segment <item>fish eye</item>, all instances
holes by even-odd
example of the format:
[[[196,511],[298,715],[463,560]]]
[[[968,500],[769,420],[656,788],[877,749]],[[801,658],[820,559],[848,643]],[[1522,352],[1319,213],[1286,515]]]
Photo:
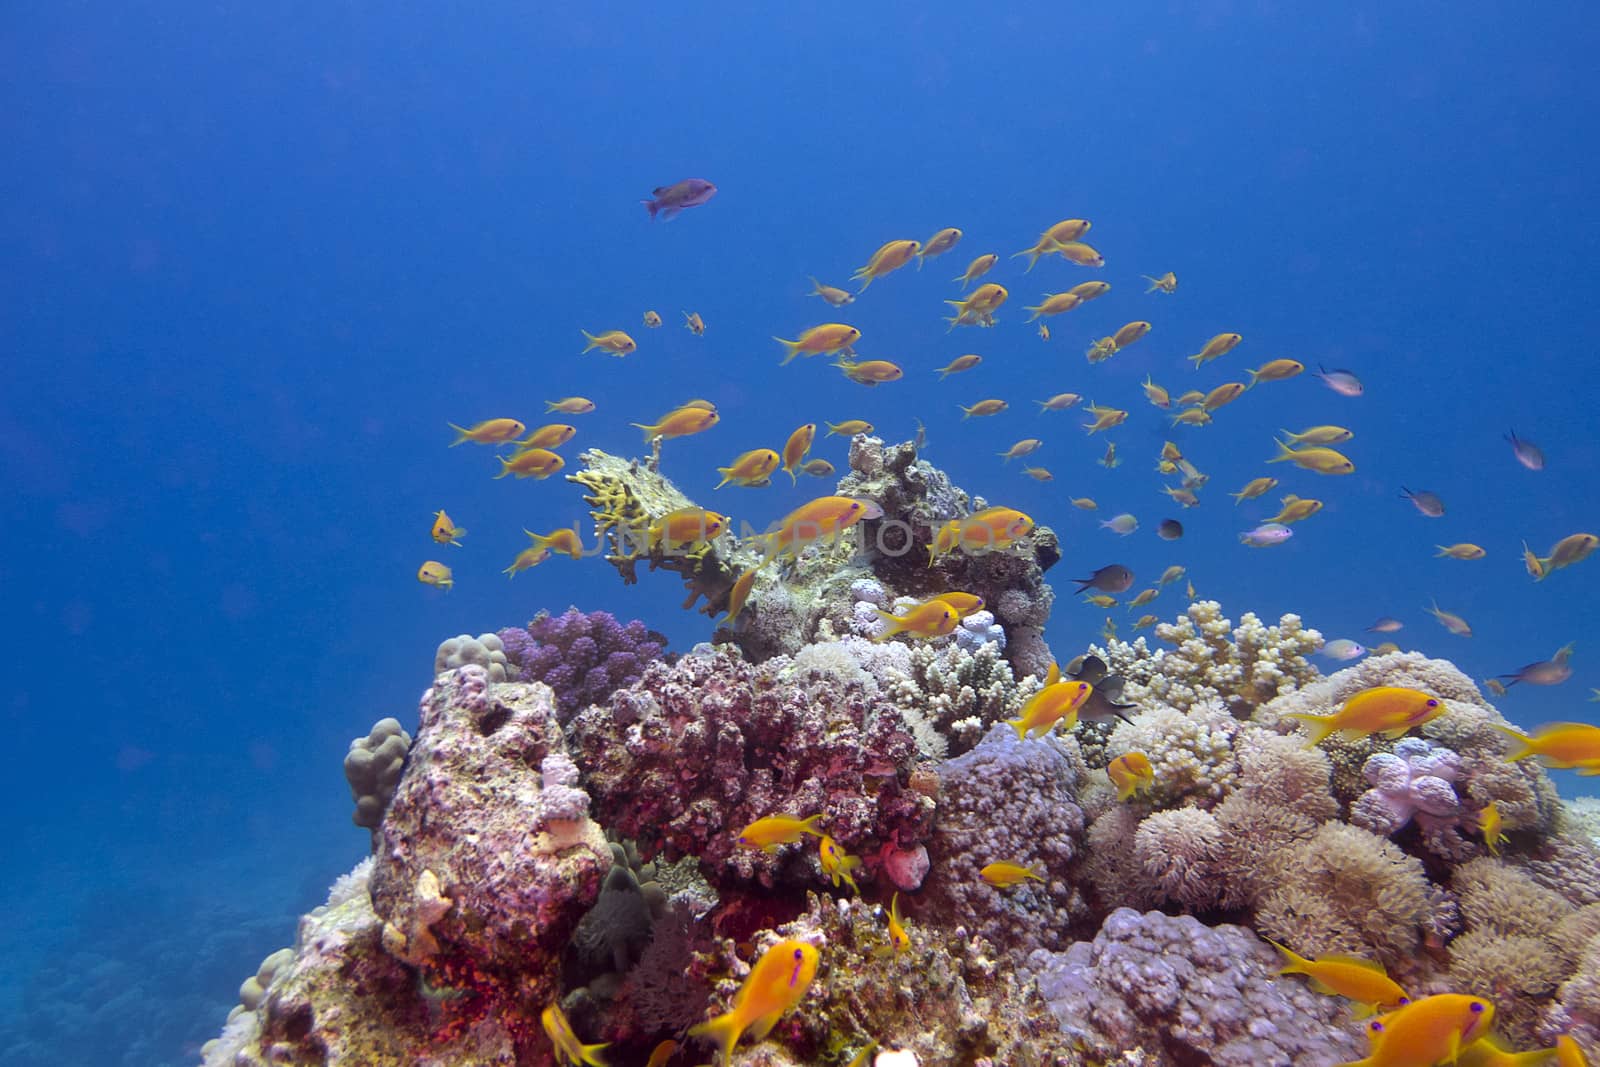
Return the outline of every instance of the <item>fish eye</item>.
[[[1380,1022],[1373,1022],[1370,1026],[1371,1031],[1375,1033],[1383,1033],[1385,1030],[1385,1026]]]
[[[803,951],[797,948],[792,955],[797,962],[803,958]],[[1477,1008],[1478,1004],[1473,1006]]]
[[[1480,1001],[1474,1001],[1470,1006],[1470,1010],[1474,1013],[1482,1013],[1485,1009],[1484,1003]]]
[[[1431,708],[1433,707],[1437,707],[1439,703],[1437,699],[1429,699],[1427,702],[1427,706]]]

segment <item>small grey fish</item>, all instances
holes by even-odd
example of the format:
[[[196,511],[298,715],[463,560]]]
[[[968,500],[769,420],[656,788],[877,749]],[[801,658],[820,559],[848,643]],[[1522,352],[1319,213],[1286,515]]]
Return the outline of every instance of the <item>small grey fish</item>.
[[[1267,547],[1283,544],[1293,536],[1292,528],[1282,524],[1269,522],[1260,525],[1240,535],[1240,542],[1250,547]]]
[[[1429,611],[1440,623],[1446,630],[1454,635],[1471,638],[1473,630],[1463,617],[1440,609],[1435,599]]]
[[[1068,579],[1081,583],[1076,592],[1081,593],[1090,588],[1112,594],[1120,594],[1130,589],[1135,577],[1132,571],[1124,565],[1115,564],[1102,567],[1093,572],[1088,578]]]
[[[1321,650],[1322,655],[1334,660],[1345,661],[1356,659],[1366,654],[1369,650],[1357,642],[1350,639],[1341,638],[1326,642]]]
[[[1498,676],[1507,688],[1520,682],[1532,685],[1546,686],[1559,684],[1569,679],[1573,673],[1569,661],[1574,646],[1570,644],[1558,650],[1550,660],[1529,664],[1512,673]]]
[[[1511,444],[1516,460],[1527,469],[1534,471],[1543,470],[1545,465],[1545,456],[1539,446],[1516,435],[1515,430],[1510,430],[1504,439]]]
[[[1397,632],[1402,629],[1404,624],[1400,620],[1385,616],[1378,619],[1373,624],[1366,628],[1368,632],[1385,633]]]
[[[1343,396],[1350,397],[1358,397],[1364,394],[1364,387],[1360,380],[1352,373],[1346,370],[1337,370],[1329,371],[1319,364],[1319,372],[1316,376],[1322,380],[1329,388]]]
[[[1436,494],[1430,491],[1418,491],[1414,492],[1402,485],[1401,498],[1410,500],[1419,512],[1425,516],[1435,518],[1443,516],[1446,510],[1443,500]]]

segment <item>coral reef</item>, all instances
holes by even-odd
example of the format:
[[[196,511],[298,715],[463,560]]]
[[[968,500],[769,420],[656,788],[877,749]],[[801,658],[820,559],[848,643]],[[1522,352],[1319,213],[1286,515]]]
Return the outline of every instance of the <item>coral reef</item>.
[[[499,636],[490,632],[474,638],[464,633],[441,643],[436,652],[434,667],[434,677],[469,664],[481,666],[486,670],[489,682],[496,683],[508,681],[507,657]]]
[[[637,681],[647,665],[663,657],[667,638],[634,619],[622,625],[611,613],[600,611],[585,613],[572,606],[559,616],[541,612],[523,628],[510,628],[499,631],[512,681],[545,683],[554,691],[563,724],[582,707],[607,701],[615,690]]]
[[[1209,1063],[1224,1067],[1326,1067],[1363,1056],[1361,1029],[1338,999],[1317,994],[1299,980],[1275,977],[1277,954],[1246,928],[1230,925],[1207,927],[1191,916],[1119,909],[1108,917],[1094,940],[1078,942],[1060,953],[1036,952],[1027,962],[1063,1031],[1101,1063],[1136,1049],[1145,1052],[1147,1062],[1180,1064]]]
[[[484,1011],[493,1011],[520,1036],[538,1031],[526,1024],[559,990],[559,958],[583,912],[594,902],[613,856],[599,828],[588,816],[589,797],[577,786],[578,770],[567,755],[549,688],[539,684],[490,685],[483,667],[467,666],[440,677],[423,697],[417,740],[382,828],[371,885],[374,912],[383,920],[382,943],[388,953],[422,970],[431,983],[468,988]]]
[[[784,681],[787,657],[751,666],[731,646],[684,656],[675,664],[654,663],[636,684],[613,694],[609,706],[593,706],[578,714],[569,725],[573,742],[585,763],[585,781],[599,817],[615,832],[636,840],[643,854],[696,855],[714,886],[758,879],[770,886],[783,874],[816,885],[810,867],[792,862],[808,851],[796,845],[776,854],[738,847],[738,830],[770,814],[824,815],[823,826],[847,852],[864,856],[869,878],[882,847],[912,848],[927,836],[933,803],[908,785],[917,750],[896,706],[870,692],[866,685],[811,671]]]
[[[379,720],[366,736],[353,739],[343,762],[344,773],[355,804],[353,823],[372,832],[372,847],[376,848],[378,827],[397,787],[412,738],[393,717]]]

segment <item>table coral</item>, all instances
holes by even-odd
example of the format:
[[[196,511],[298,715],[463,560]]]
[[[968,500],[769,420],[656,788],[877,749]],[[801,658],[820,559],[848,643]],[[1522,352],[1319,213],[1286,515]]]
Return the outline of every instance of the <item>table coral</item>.
[[[512,681],[545,683],[554,691],[563,723],[588,704],[604,703],[616,689],[635,682],[648,664],[663,657],[667,639],[638,620],[621,623],[608,611],[581,612],[574,606],[558,616],[542,611],[524,628],[508,628],[500,632]]]
[[[959,923],[1019,957],[1037,947],[1056,948],[1065,945],[1070,925],[1086,910],[1075,884],[1074,861],[1079,855],[1085,818],[1074,797],[1085,770],[1071,738],[1050,737],[1019,740],[1009,726],[994,726],[976,748],[940,766],[940,802],[929,853],[940,876],[924,893],[945,922]],[[1001,860],[1038,868],[1046,881],[1027,881],[1004,891],[988,884],[978,873],[983,866]]]
[[[1192,916],[1172,916],[1123,908],[1109,915],[1093,941],[1078,942],[1063,952],[1035,952],[1027,963],[1063,1030],[1083,1049],[1102,1063],[1134,1047],[1157,1051],[1149,1062],[1167,1064],[1209,1063],[1224,1067],[1323,1067],[1360,1058],[1364,1046],[1360,1024],[1352,1020],[1342,1000],[1317,994],[1301,981],[1277,977],[1277,954],[1247,928],[1230,925],[1207,927]]]
[[[482,667],[469,666],[440,677],[423,698],[416,742],[383,827],[372,880],[373,909],[384,920],[383,943],[390,952],[422,970],[434,983],[467,987],[483,1010],[498,1012],[516,1032],[537,1032],[536,1013],[558,990],[560,955],[582,914],[594,901],[613,856],[598,826],[588,818],[588,797],[577,785],[578,771],[566,754],[551,691],[541,684],[490,685]]]
[[[786,657],[752,666],[729,647],[651,666],[637,683],[614,693],[608,707],[591,706],[571,721],[571,733],[597,813],[613,831],[636,840],[643,854],[697,855],[712,884],[759,879],[770,886],[782,875],[812,881],[808,865],[785,866],[804,849],[794,845],[776,855],[737,846],[737,832],[748,823],[775,813],[824,815],[822,826],[847,852],[864,857],[869,878],[884,841],[909,848],[927,835],[933,802],[907,786],[917,750],[897,708],[861,684],[841,684],[833,678],[808,672],[783,683]]]

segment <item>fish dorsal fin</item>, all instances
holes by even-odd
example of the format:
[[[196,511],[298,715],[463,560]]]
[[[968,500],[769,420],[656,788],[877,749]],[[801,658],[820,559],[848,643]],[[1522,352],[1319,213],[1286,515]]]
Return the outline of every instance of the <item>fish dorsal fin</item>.
[[[1314,962],[1323,963],[1335,963],[1358,967],[1387,977],[1387,973],[1383,965],[1375,961],[1354,956],[1341,954],[1332,954],[1320,958]]]
[[[1052,660],[1048,671],[1044,681],[1044,687],[1048,687],[1060,681],[1061,673],[1058,662]]]

